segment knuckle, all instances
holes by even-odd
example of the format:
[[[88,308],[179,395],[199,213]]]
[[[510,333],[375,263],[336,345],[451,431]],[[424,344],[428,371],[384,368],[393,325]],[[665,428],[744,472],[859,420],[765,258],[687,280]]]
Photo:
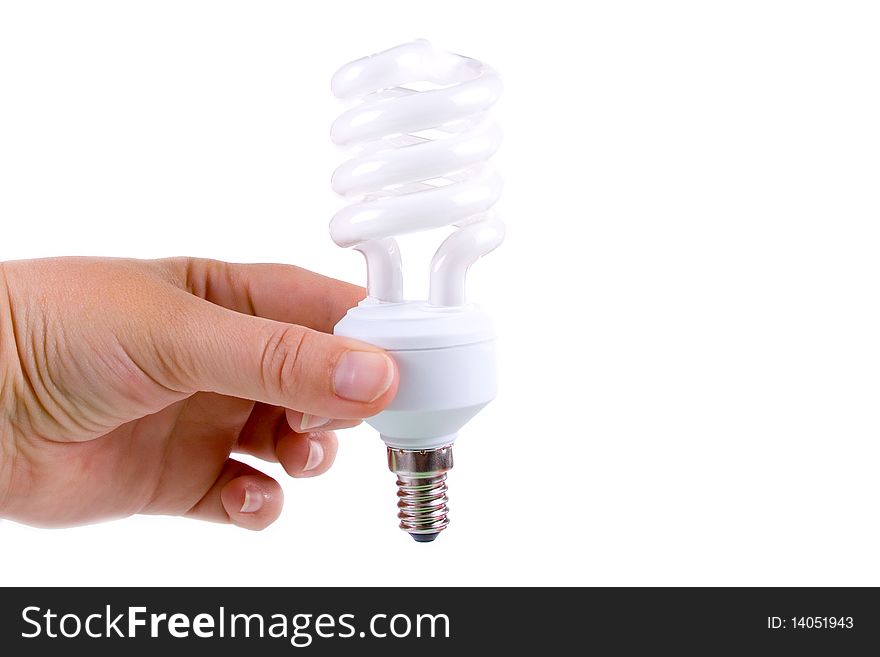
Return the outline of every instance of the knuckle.
[[[183,256],[172,256],[174,257],[160,258],[151,262],[163,276],[167,280],[176,286],[186,289],[186,284],[190,258]]]
[[[273,329],[266,338],[262,353],[260,370],[264,385],[266,389],[278,391],[284,399],[289,399],[297,397],[301,391],[301,374],[304,346],[308,340],[307,333],[297,326],[284,326]]]

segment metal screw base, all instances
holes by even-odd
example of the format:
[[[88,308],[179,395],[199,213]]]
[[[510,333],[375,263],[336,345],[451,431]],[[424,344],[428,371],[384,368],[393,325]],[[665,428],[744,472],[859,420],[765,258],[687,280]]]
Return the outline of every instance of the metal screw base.
[[[453,465],[451,444],[439,448],[428,450],[405,450],[388,447],[388,467],[397,475],[399,520],[401,529],[407,532],[418,542],[431,542],[449,523],[448,516],[446,474]]]

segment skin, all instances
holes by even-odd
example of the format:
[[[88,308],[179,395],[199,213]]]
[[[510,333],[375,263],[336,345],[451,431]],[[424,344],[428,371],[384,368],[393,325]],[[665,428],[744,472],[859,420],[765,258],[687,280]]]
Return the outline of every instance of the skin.
[[[397,373],[392,361],[374,346],[327,334],[347,310],[364,297],[364,289],[295,267],[282,265],[240,265],[184,257],[152,261],[96,258],[61,258],[0,263],[0,516],[31,525],[53,527],[83,524],[142,513],[180,515],[261,530],[279,517],[283,502],[282,488],[273,478],[230,457],[235,451],[279,463],[292,478],[320,475],[332,465],[338,446],[333,430],[351,426],[385,408],[397,390]],[[376,354],[386,375],[374,399],[356,402],[337,376],[345,356],[353,352]],[[333,418],[317,430],[302,429],[316,418]],[[380,370],[354,372],[363,382]]]

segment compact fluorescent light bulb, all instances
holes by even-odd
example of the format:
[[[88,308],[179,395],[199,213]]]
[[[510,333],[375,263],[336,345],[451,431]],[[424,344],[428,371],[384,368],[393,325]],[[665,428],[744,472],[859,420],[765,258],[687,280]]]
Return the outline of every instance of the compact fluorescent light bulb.
[[[360,101],[335,121],[330,132],[334,143],[354,149],[354,155],[334,172],[332,185],[350,204],[333,217],[329,229],[336,244],[363,252],[367,263],[368,297],[339,321],[333,332],[368,342],[388,350],[398,365],[401,379],[397,396],[386,410],[368,420],[387,445],[389,468],[397,474],[400,527],[421,543],[431,541],[448,525],[446,473],[452,466],[452,446],[461,428],[496,395],[494,331],[491,320],[475,306],[465,302],[465,277],[470,264],[502,243],[505,228],[491,211],[501,192],[501,181],[488,159],[499,147],[501,132],[487,114],[502,90],[499,76],[480,61],[439,50],[423,39],[348,63],[333,76],[332,89],[336,97]],[[394,236],[453,224],[457,229],[440,245],[431,263],[428,300],[404,301],[400,251]]]

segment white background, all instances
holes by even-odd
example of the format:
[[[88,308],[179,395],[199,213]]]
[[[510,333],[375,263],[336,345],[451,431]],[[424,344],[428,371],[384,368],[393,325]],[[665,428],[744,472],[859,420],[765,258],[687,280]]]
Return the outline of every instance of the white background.
[[[393,477],[385,468],[383,445],[368,426],[343,433],[337,467],[319,480],[290,481],[277,466],[266,467],[284,483],[287,503],[280,521],[262,533],[174,518],[146,517],[68,530],[41,530],[1,523],[2,584],[323,584],[880,585],[878,402],[880,395],[880,229],[880,22],[870,3],[750,2],[343,2],[0,2],[0,258],[79,254],[150,257],[187,254],[241,261],[292,262],[359,283],[365,279],[360,255],[336,248],[327,235],[327,221],[341,203],[329,190],[329,174],[342,157],[328,140],[329,123],[342,109],[329,92],[330,75],[350,59],[418,37],[489,62],[503,74],[507,90],[497,112],[507,135],[497,161],[508,183],[500,208],[510,230],[507,243],[473,269],[469,294],[495,314],[501,331],[502,395],[462,432],[450,481],[453,524],[434,544],[418,545],[396,528]],[[418,296],[436,234],[404,240],[409,292]]]

